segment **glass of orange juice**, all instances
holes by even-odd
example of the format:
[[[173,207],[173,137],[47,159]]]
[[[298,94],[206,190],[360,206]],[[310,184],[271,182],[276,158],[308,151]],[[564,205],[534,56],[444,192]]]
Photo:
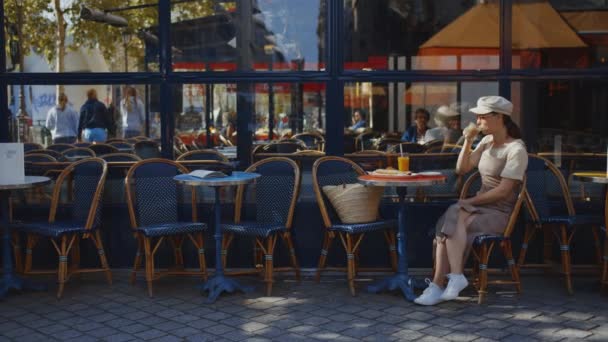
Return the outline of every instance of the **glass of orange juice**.
[[[398,159],[398,170],[401,171],[409,171],[409,156],[407,155],[403,155],[405,156],[399,156]]]

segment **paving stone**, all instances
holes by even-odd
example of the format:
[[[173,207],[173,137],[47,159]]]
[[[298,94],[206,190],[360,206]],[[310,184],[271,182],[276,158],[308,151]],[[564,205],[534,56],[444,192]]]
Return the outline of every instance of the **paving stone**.
[[[577,329],[567,328],[569,329],[566,329],[560,330],[556,332],[556,335],[561,336],[565,338],[570,338],[581,339],[591,335],[592,334],[591,332]]]
[[[511,334],[510,332],[503,329],[491,328],[487,328],[485,329],[479,330],[475,332],[475,334],[492,339],[498,340],[503,338]]]
[[[134,335],[137,339],[148,340],[158,338],[167,335],[166,332],[161,331],[157,329],[149,329],[134,334]]]
[[[217,324],[215,325],[207,328],[205,331],[215,335],[222,335],[235,330],[235,329],[236,328],[221,324]]]
[[[452,329],[441,327],[436,326],[432,326],[421,330],[418,332],[428,335],[436,337],[441,337],[445,336],[454,332],[454,330]]]
[[[121,331],[132,334],[144,331],[148,329],[149,329],[149,327],[139,323],[135,323],[135,324],[128,325],[117,328]]]
[[[424,336],[424,335],[419,332],[411,330],[406,329],[402,329],[395,333],[390,336],[393,337],[400,341],[403,340],[418,340]]]
[[[109,342],[119,342],[135,340],[135,337],[129,334],[124,333],[120,333],[118,334],[112,335],[105,338],[102,340]]]

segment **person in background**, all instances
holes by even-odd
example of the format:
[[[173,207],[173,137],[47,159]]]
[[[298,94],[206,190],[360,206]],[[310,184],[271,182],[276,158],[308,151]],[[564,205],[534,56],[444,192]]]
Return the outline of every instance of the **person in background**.
[[[463,176],[477,166],[481,176],[481,189],[474,197],[460,200],[449,207],[445,214],[441,216],[436,225],[435,275],[432,281],[427,280],[428,286],[421,295],[414,302],[421,305],[432,305],[457,298],[461,290],[468,286],[468,282],[463,273],[466,251],[477,236],[488,234],[502,234],[507,225],[510,214],[514,207],[517,196],[516,192],[524,178],[527,167],[528,157],[525,144],[522,140],[519,128],[511,119],[513,104],[505,98],[498,96],[483,96],[477,102],[477,106],[469,110],[477,115],[477,124],[464,130],[465,141],[457,160],[456,173]],[[486,134],[475,150],[471,152],[472,142],[479,130]],[[446,277],[449,281],[444,289]]]
[[[97,94],[95,89],[89,89],[87,92],[87,100],[80,109],[80,116],[78,128],[78,138],[86,142],[103,142],[107,140],[108,132],[112,130],[113,124],[111,119],[104,104],[97,99]]]
[[[428,129],[428,122],[430,119],[430,114],[426,109],[422,108],[417,108],[414,117],[415,125],[410,126],[402,136],[401,140],[405,142],[410,142],[423,144],[425,135]]]
[[[445,123],[447,130],[444,136],[444,144],[456,144],[457,142],[462,136],[461,120],[462,106],[458,103],[454,103],[450,105],[450,109],[453,115],[447,117]]]
[[[142,133],[145,122],[145,117],[144,104],[137,96],[137,90],[133,87],[126,87],[125,96],[121,102],[120,107],[122,130],[122,137],[126,139],[141,135]]]
[[[352,121],[353,125],[349,127],[349,130],[354,131],[361,128],[365,128],[366,126],[366,117],[365,113],[361,110],[360,109],[356,109],[353,114],[352,117]]]
[[[78,114],[72,107],[68,105],[68,98],[64,93],[60,93],[57,99],[58,104],[50,109],[47,114],[46,123],[45,125],[51,132],[54,144],[61,143],[71,144],[76,142],[78,134],[78,130],[79,118]]]

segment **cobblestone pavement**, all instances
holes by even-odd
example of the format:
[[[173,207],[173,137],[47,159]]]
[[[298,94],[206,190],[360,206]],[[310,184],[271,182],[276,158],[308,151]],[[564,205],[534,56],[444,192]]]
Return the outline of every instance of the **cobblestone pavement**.
[[[256,278],[241,278],[244,283],[257,286],[252,294],[223,294],[215,304],[208,304],[195,288],[196,279],[167,277],[155,283],[155,298],[148,298],[143,282],[130,287],[126,271],[114,271],[115,284],[107,287],[102,277],[86,274],[67,283],[64,299],[56,301],[53,285],[48,292],[12,294],[0,303],[0,340],[31,341],[64,340],[86,341],[93,340],[117,341],[138,340],[169,341],[187,340],[198,341],[302,341],[307,340],[368,341],[419,340],[483,341],[494,340],[512,341],[535,340],[608,340],[608,294],[600,295],[596,277],[576,277],[574,297],[566,295],[559,277],[524,276],[524,294],[517,296],[508,289],[491,288],[486,306],[477,306],[475,292],[470,290],[460,300],[432,307],[421,307],[405,301],[396,293],[375,295],[362,292],[364,282],[359,283],[359,295],[351,298],[344,276],[326,276],[319,285],[307,277],[300,283],[292,282],[287,274],[275,282],[274,297],[263,297],[263,284]]]

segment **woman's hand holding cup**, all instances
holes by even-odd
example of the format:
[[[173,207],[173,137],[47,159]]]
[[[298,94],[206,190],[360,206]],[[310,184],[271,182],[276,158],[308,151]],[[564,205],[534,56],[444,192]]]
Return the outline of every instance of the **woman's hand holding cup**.
[[[468,126],[464,128],[463,132],[463,136],[464,136],[466,140],[471,141],[478,135],[480,130],[476,124],[472,122],[470,122]]]

